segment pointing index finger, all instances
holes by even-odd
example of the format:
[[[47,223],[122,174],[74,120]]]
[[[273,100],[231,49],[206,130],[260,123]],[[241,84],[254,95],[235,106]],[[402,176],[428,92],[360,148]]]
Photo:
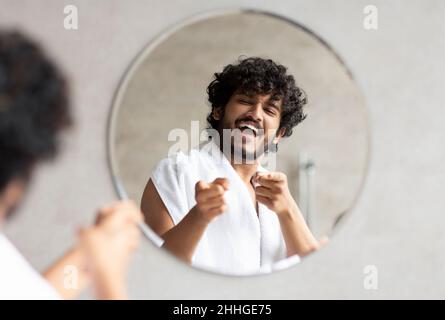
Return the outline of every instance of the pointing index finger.
[[[257,181],[261,182],[262,181],[277,181],[275,182],[283,181],[285,180],[285,176],[283,173],[279,172],[257,172],[255,176]]]

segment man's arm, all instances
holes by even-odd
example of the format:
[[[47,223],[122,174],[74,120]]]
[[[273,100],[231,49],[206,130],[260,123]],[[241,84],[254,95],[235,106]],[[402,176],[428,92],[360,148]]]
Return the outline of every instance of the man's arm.
[[[75,299],[91,282],[95,291],[95,297],[99,299],[123,299],[127,298],[126,282],[125,278],[128,265],[131,255],[139,243],[139,232],[137,225],[142,219],[142,214],[132,201],[120,202],[100,209],[96,223],[92,226],[81,231],[78,244],[53,265],[43,274],[46,279],[59,293],[63,299]],[[70,282],[66,279],[71,276]],[[72,272],[76,272],[75,276]]]
[[[281,228],[286,245],[288,258],[296,254],[303,257],[314,251],[319,249],[319,244],[308,227],[297,205],[290,207],[279,215],[278,216]]]
[[[80,295],[90,282],[90,278],[87,271],[86,264],[86,259],[82,250],[77,246],[75,246],[51,266],[43,273],[44,278],[53,286],[63,299],[73,299]],[[67,277],[71,277],[74,282],[70,281],[66,281]],[[73,274],[74,271],[77,274]]]
[[[191,209],[181,221],[175,226],[167,210],[152,181],[149,180],[143,194],[141,206],[146,222],[164,241],[163,247],[187,263],[191,263],[193,255],[200,240],[208,225],[212,219],[226,210],[225,202],[223,196],[228,187],[228,182],[224,179],[216,179],[214,182],[209,184],[201,181],[196,184],[195,197],[197,201],[197,205]]]
[[[140,236],[140,232],[137,224],[142,222],[143,219],[142,214],[133,201],[127,201],[116,203],[101,209],[96,222],[93,226],[85,229],[81,229],[78,235],[79,241],[79,245],[85,254],[87,265],[91,278],[92,287],[94,294],[97,299],[128,299],[128,294],[126,280],[127,273],[132,254],[139,244]]]

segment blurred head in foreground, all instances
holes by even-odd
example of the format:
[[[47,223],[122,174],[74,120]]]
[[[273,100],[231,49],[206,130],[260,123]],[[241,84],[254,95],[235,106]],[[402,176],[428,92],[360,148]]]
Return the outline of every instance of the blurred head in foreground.
[[[58,69],[36,44],[18,32],[0,31],[0,222],[14,211],[21,199],[28,181],[32,174],[34,168],[40,161],[52,158],[57,154],[59,132],[71,125],[66,81]]]

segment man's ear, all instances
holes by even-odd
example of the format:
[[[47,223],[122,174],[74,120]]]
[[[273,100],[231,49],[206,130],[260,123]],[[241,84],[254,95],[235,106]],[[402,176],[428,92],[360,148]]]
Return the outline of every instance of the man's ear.
[[[20,179],[14,179],[6,185],[6,187],[1,191],[0,196],[0,220],[2,220],[8,211],[19,203],[24,193],[25,187],[25,183]]]
[[[215,108],[214,108],[212,112],[212,116],[215,120],[219,120],[221,119],[222,111],[222,107],[217,107]]]
[[[274,144],[278,144],[278,143],[284,135],[285,133],[285,128],[280,128],[277,132],[275,138],[274,137],[273,142]]]

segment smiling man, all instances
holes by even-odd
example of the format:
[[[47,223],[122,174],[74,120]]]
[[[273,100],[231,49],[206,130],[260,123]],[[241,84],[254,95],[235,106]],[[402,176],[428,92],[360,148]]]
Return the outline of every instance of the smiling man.
[[[281,139],[292,134],[292,129],[305,118],[303,107],[306,103],[306,95],[295,83],[294,76],[287,74],[286,68],[269,59],[253,57],[240,60],[237,64],[227,65],[209,85],[207,89],[211,110],[208,116],[210,139],[186,154],[181,152],[164,159],[158,164],[146,186],[142,199],[142,208],[146,221],[164,241],[163,246],[181,259],[196,266],[213,271],[239,275],[271,271],[279,266],[284,259],[292,257],[294,261],[320,247],[308,228],[296,203],[289,192],[286,176],[279,172],[269,172],[260,165],[260,161],[265,156],[278,150],[278,144]]]

